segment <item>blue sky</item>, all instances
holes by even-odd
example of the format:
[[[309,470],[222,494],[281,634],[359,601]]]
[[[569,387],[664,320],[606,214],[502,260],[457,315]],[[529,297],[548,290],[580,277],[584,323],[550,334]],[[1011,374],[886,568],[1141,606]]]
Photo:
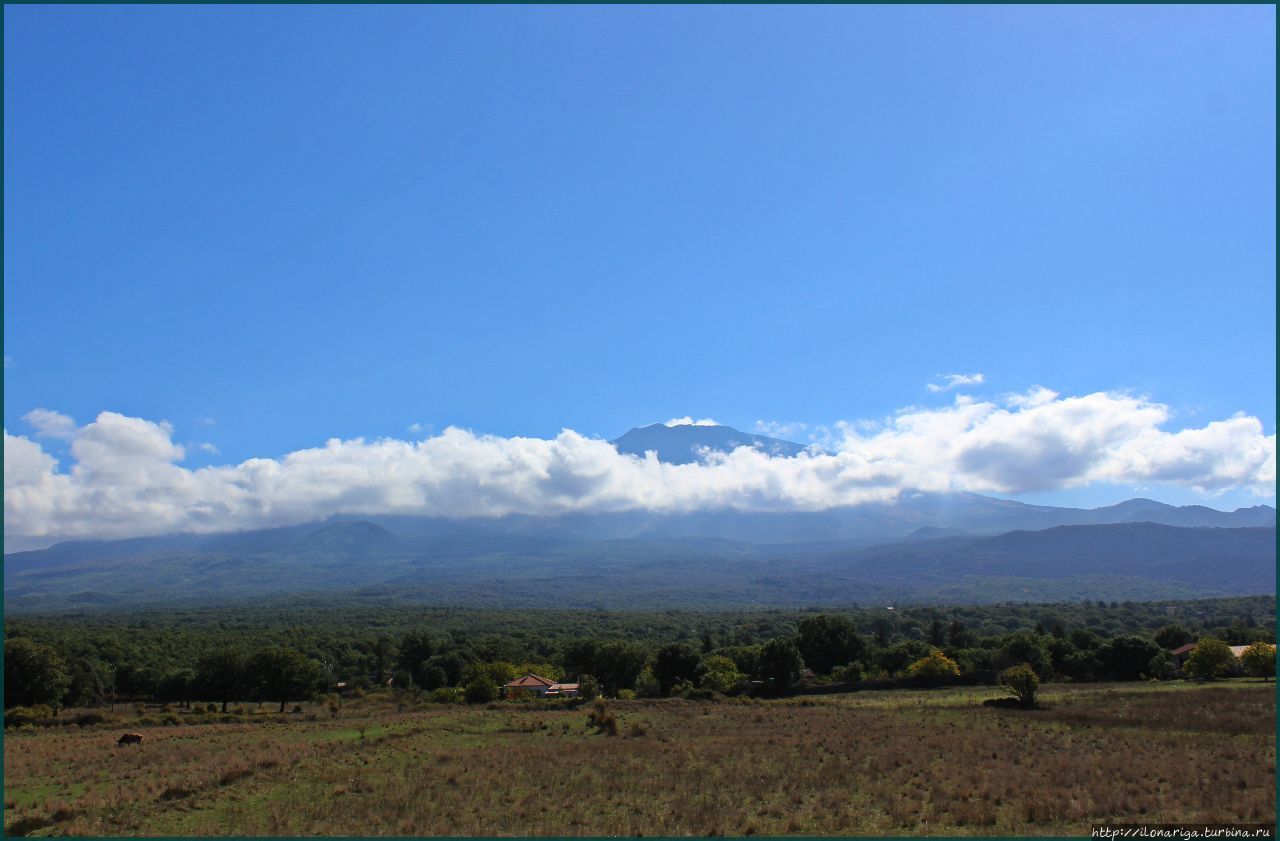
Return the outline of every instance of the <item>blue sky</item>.
[[[169,424],[188,468],[276,457],[335,438],[407,438],[453,425],[501,436],[554,437],[563,427],[607,439],[635,426],[689,414],[751,429],[757,421],[832,425],[951,405],[958,390],[928,391],[946,373],[984,374],[966,393],[991,401],[1041,385],[1067,397],[1121,391],[1167,406],[1167,433],[1247,414],[1275,434],[1275,7],[393,7],[10,7],[5,7],[5,430],[30,437],[29,411],[42,407],[86,424],[105,411]],[[1026,498],[1064,500],[1133,495],[1116,491],[1033,491]],[[42,447],[70,469],[67,437],[45,436]],[[1220,501],[1250,504],[1259,497],[1219,487]],[[1161,498],[1199,498],[1175,482]]]

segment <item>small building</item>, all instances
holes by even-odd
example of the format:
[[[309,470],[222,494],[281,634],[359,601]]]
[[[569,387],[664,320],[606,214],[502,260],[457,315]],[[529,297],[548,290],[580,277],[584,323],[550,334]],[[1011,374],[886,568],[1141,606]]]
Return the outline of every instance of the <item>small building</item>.
[[[534,694],[540,697],[544,696],[556,682],[552,680],[530,673],[509,682],[503,687],[508,698],[520,693],[527,693]]]
[[[528,674],[507,683],[503,687],[506,697],[511,697],[523,693],[527,693],[542,697],[577,697],[579,690],[579,683],[561,683],[533,674]]]
[[[579,683],[556,683],[551,686],[544,695],[544,697],[558,697],[562,698],[577,697],[580,687]]]

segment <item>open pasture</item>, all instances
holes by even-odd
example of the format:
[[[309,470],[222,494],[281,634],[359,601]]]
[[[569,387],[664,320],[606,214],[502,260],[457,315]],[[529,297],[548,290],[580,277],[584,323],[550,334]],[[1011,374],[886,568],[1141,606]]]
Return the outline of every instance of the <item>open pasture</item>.
[[[128,723],[9,732],[5,744],[5,826],[10,834],[147,835],[413,835],[1086,834],[1095,822],[1275,821],[1274,684],[1231,680],[1220,684],[1105,684],[1044,687],[1042,711],[983,708],[999,690],[967,688],[716,702],[665,700],[607,701],[617,732],[611,736],[589,723],[590,705],[571,709],[511,703],[481,707],[413,706],[380,694],[346,704],[337,715],[249,716],[250,722],[145,727],[143,745],[115,745]]]

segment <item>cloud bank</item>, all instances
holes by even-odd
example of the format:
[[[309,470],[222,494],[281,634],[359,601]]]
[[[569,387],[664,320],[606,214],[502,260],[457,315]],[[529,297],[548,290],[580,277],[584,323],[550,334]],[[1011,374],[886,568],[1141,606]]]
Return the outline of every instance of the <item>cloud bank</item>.
[[[1099,393],[1070,398],[1039,388],[991,402],[959,395],[949,407],[906,410],[885,421],[836,424],[834,452],[775,459],[750,447],[711,456],[705,464],[674,465],[618,453],[611,444],[566,429],[552,439],[485,436],[453,427],[424,440],[334,440],[275,459],[255,458],[238,464],[187,469],[179,464],[186,455],[169,425],[106,411],[85,426],[70,428],[52,412],[28,416],[39,434],[67,436],[73,462],[66,471],[33,438],[4,432],[4,515],[7,546],[74,538],[121,538],[183,531],[217,532],[296,524],[335,514],[420,514],[456,517],[628,510],[682,511],[726,507],[750,510],[811,510],[893,499],[903,491],[967,491],[1009,494],[1082,486],[1092,483],[1172,483],[1209,492],[1246,488],[1264,497],[1275,494],[1275,434],[1266,435],[1258,418],[1242,415],[1175,432],[1160,429],[1171,417],[1167,406],[1127,394]]]

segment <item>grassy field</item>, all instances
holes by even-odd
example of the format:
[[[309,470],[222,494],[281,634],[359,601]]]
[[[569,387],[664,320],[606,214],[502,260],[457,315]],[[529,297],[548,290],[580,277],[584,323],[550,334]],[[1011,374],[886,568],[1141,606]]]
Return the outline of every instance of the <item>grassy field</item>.
[[[345,704],[335,717],[318,704],[301,714],[247,716],[236,722],[145,727],[142,746],[115,746],[131,718],[101,725],[8,732],[5,739],[5,826],[7,834],[156,835],[413,835],[1086,834],[1092,822],[1275,821],[1275,685],[1233,681],[1205,687],[1181,683],[1048,686],[1042,692],[1046,710],[1024,711],[983,707],[981,701],[1001,694],[992,688],[873,692],[771,701],[609,701],[617,735],[608,735],[589,723],[590,706],[570,709],[508,704],[474,707],[412,706],[378,695]]]

